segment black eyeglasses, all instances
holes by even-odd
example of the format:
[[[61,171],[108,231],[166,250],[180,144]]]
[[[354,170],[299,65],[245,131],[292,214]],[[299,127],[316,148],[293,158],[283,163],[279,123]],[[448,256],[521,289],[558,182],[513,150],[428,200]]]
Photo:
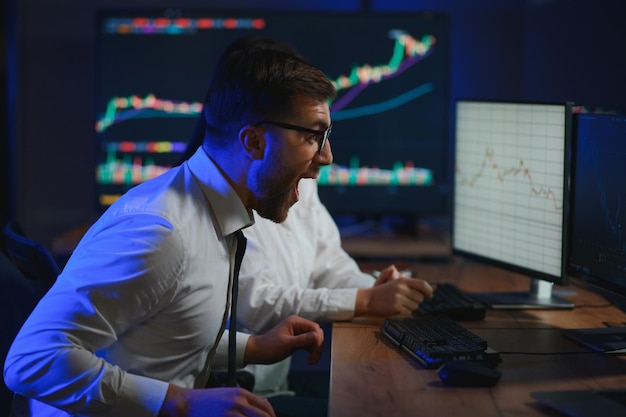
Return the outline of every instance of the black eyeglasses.
[[[332,125],[324,130],[318,130],[310,129],[299,126],[281,122],[270,121],[268,120],[264,120],[255,124],[257,125],[268,124],[272,125],[286,129],[307,133],[314,135],[321,138],[317,140],[319,148],[317,153],[322,154],[323,149],[328,138],[332,130]]]

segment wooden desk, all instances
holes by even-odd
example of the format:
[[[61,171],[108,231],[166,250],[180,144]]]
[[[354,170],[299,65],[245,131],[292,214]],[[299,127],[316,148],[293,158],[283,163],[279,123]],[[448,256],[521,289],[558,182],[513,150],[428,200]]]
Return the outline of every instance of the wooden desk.
[[[329,408],[329,417],[360,416],[413,416],[428,417],[481,416],[554,416],[536,404],[529,394],[533,391],[564,389],[578,389],[626,387],[626,356],[593,353],[588,349],[562,336],[560,328],[594,327],[603,326],[605,322],[626,323],[626,314],[617,308],[609,305],[605,299],[577,285],[561,288],[571,291],[569,298],[578,306],[572,310],[488,311],[486,320],[461,322],[463,325],[488,341],[491,347],[500,352],[503,360],[499,367],[503,376],[495,388],[454,388],[442,385],[435,370],[428,370],[389,343],[380,333],[381,319],[364,318],[350,322],[338,322],[333,325],[331,355],[331,374]],[[420,276],[432,282],[450,280],[467,291],[526,290],[529,286],[528,278],[485,266],[455,264],[451,265],[423,265],[415,268]]]
[[[342,246],[352,257],[358,260],[385,259],[406,260],[446,260],[450,258],[451,254],[450,244],[446,233],[441,230],[423,228],[417,237],[411,236],[402,236],[342,237]]]

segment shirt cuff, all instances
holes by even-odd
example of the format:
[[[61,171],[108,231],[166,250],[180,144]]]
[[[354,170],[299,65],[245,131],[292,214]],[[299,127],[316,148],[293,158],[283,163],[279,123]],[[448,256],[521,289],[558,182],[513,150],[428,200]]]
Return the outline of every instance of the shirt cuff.
[[[136,417],[152,417],[158,415],[164,402],[169,385],[169,383],[160,380],[132,374],[126,374],[123,380],[120,392],[124,393],[116,406],[117,410],[111,415],[132,415]]]
[[[323,316],[323,320],[334,321],[352,320],[354,317],[357,293],[358,289],[354,288],[347,288],[345,289],[334,289],[328,292],[328,296],[327,305],[325,306],[326,312]]]
[[[211,369],[215,371],[226,371],[228,368],[228,331],[226,331],[223,336],[218,345],[215,357],[213,362],[211,365]],[[237,331],[236,334],[236,365],[237,369],[241,369],[246,365],[244,361],[246,347],[248,340],[251,335],[249,334]]]
[[[245,355],[246,347],[248,340],[251,335],[241,332],[237,332],[236,337],[236,357],[237,359],[236,364],[238,369],[242,369],[245,365]]]

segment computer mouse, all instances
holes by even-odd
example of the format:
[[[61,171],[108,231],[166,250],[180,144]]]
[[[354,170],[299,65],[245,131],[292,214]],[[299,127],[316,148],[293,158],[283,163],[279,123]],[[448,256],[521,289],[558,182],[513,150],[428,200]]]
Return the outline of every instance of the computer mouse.
[[[498,382],[501,376],[500,371],[486,364],[479,361],[467,360],[452,360],[441,365],[437,372],[440,378],[446,385],[476,387],[492,387]]]

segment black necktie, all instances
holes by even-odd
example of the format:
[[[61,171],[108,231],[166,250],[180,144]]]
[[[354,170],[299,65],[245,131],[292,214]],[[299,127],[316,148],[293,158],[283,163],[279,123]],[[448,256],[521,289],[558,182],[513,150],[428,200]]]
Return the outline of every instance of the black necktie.
[[[236,326],[237,322],[236,311],[237,307],[238,285],[239,272],[246,247],[247,241],[242,231],[239,230],[234,233],[237,240],[237,245],[235,255],[235,259],[233,273],[233,278],[231,300],[231,306],[229,332],[228,357],[228,374],[227,385],[231,387],[237,386],[236,375]]]

